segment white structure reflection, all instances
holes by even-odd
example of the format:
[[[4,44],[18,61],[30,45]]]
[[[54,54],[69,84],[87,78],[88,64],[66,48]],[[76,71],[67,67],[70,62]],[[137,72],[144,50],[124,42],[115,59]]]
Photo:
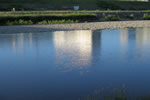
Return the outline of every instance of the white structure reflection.
[[[136,38],[137,42],[139,46],[148,45],[150,45],[150,28],[148,28],[144,27],[146,28],[141,28],[137,29]]]
[[[57,63],[60,63],[65,64],[66,71],[70,71],[74,69],[88,69],[87,67],[91,62],[92,46],[92,31],[88,30],[83,30],[81,31],[70,31],[66,32],[62,31],[58,31],[53,33],[54,44],[56,51],[56,57]],[[63,67],[62,69],[64,69]]]
[[[12,40],[12,46],[13,50],[15,53],[20,52],[22,54],[24,54],[24,49],[27,47],[25,45],[29,44],[31,48],[32,46],[32,33],[26,34],[26,35],[23,33],[19,33],[21,34],[15,34],[11,36]]]
[[[15,53],[16,53],[16,35],[13,35],[12,38],[12,47]]]
[[[120,29],[120,40],[121,46],[127,46],[128,42],[128,29],[126,28],[124,29]]]
[[[145,27],[146,28],[141,28],[137,29],[136,35],[136,39],[138,46],[138,58],[139,58],[143,59],[140,57],[145,57],[145,58],[149,56],[150,54],[150,50],[149,52],[150,46],[150,29]]]
[[[121,53],[122,57],[125,57],[127,53],[128,39],[128,28],[124,28],[126,29],[120,29],[120,39]]]

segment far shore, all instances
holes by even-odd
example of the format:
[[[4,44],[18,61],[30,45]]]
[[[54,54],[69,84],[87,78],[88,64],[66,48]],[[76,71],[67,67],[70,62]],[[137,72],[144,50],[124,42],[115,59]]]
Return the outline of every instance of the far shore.
[[[0,34],[4,34],[17,33],[28,33],[45,32],[60,31],[64,31],[81,30],[91,30],[108,29],[113,29],[130,28],[137,28],[146,27],[150,27],[150,20],[141,20],[139,21],[117,21],[101,22],[92,22],[82,23],[66,24],[56,24],[40,25],[24,25],[8,26],[0,26]]]

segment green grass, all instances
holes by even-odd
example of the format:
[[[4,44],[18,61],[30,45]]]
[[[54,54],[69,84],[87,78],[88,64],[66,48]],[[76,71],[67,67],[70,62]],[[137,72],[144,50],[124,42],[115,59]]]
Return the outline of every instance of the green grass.
[[[14,11],[16,12],[12,11],[3,13],[4,12],[0,12],[0,25],[20,25],[37,24],[52,24],[69,23],[85,22],[98,21],[118,21],[123,19],[142,19],[150,19],[150,10],[132,11],[127,11],[129,10],[124,11],[120,10],[103,10],[105,11],[100,10],[86,11],[88,10],[76,11],[69,10],[67,11]],[[146,13],[143,15],[142,13],[140,16],[141,18],[138,16],[136,16],[136,13],[140,13],[139,14],[142,12]],[[123,13],[123,12],[127,12],[128,13],[127,15],[126,13],[122,15],[119,13]],[[97,13],[101,14],[102,15],[97,15]]]
[[[104,19],[107,21],[119,21],[120,19],[121,18],[117,15],[103,15]]]
[[[28,21],[20,19],[21,20],[15,21],[9,21],[5,24],[8,25],[32,25],[34,23],[30,20],[28,20]]]
[[[10,24],[9,25],[13,24],[13,25],[17,24],[19,25],[26,24],[30,23],[30,24],[38,24],[36,23],[41,24],[39,23],[44,24],[48,24],[52,23],[52,24],[56,23],[54,24],[61,23],[73,23],[78,22],[93,21],[98,19],[97,15],[95,14],[78,14],[80,13],[74,14],[16,14],[7,13],[3,14],[0,14],[0,25],[6,25]],[[29,22],[33,22],[31,23]]]
[[[135,15],[133,14],[131,14],[127,17],[130,19],[134,19],[135,17]]]
[[[4,13],[5,14],[0,13],[0,17],[35,17],[44,16],[48,16],[61,17],[68,17],[81,16],[98,16],[95,14],[84,14],[76,13],[68,14],[70,13],[64,14],[60,14],[62,13],[58,14],[37,14],[39,13],[35,14],[31,13],[27,14],[21,14],[17,13],[19,14]]]
[[[143,17],[145,20],[149,20],[150,19],[150,15],[146,13],[143,15]]]
[[[8,11],[4,13],[2,12],[0,12],[0,16],[13,15],[13,16],[16,15],[26,15],[24,14],[28,15],[32,14],[30,15],[39,15],[37,14],[42,15],[82,15],[85,14],[83,15],[88,14],[105,13],[113,13],[128,12],[138,12],[136,13],[140,12],[138,13],[143,12],[147,13],[150,12],[150,10],[81,10],[77,11],[71,10],[46,10],[42,11]]]
[[[73,20],[47,20],[49,21],[43,20],[45,21],[38,22],[38,24],[57,24],[70,23],[78,23],[80,21],[76,20],[75,21]]]
[[[77,23],[80,21],[76,20],[75,21],[73,20],[44,20],[42,21],[34,23],[37,24],[58,24],[71,23]],[[29,20],[25,20],[19,19],[21,20],[16,21],[18,20],[13,21],[9,21],[5,24],[8,25],[30,25],[34,24],[33,21]]]

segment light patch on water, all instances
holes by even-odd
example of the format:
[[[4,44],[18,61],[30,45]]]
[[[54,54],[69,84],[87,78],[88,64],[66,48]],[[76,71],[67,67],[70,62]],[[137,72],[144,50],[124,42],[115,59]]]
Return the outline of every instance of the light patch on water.
[[[65,62],[65,69],[69,69],[67,70],[70,71],[74,69],[88,69],[85,67],[91,63],[92,44],[92,31],[88,30],[83,30],[81,31],[71,31],[63,32],[65,31],[54,32],[53,34],[54,38],[53,39],[56,52],[56,57],[57,57],[56,59],[59,64],[64,64]],[[65,55],[67,58],[69,58],[64,60]]]

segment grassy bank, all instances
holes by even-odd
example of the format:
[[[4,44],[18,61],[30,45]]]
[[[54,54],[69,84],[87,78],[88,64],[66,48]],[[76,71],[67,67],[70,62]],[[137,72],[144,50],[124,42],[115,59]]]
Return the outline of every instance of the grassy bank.
[[[32,20],[25,20],[19,19],[21,20],[9,21],[4,25],[27,25],[40,24],[58,24],[71,23],[77,23],[80,21],[76,20],[75,21],[73,20],[45,20],[34,23]]]
[[[98,19],[96,14],[10,14],[6,13],[8,14],[0,14],[0,25],[15,25],[30,24],[51,24],[66,23],[74,23],[81,22],[90,21],[94,21]]]
[[[90,14],[105,13],[118,13],[131,12],[135,12],[140,13],[141,12],[148,13],[149,12],[150,14],[150,10],[80,10],[76,11],[72,10],[41,10],[43,11],[38,10],[36,11],[7,11],[3,12],[5,11],[0,11],[0,15],[15,14]]]
[[[0,15],[0,25],[16,25],[39,24],[51,24],[68,23],[72,23],[85,22],[102,21],[113,21],[130,20],[149,20],[150,18],[150,12],[149,10],[135,11],[126,11],[118,10],[112,11],[114,10],[109,10],[103,11],[98,10],[94,11],[76,11],[78,12],[72,11],[36,11],[24,11],[6,12],[1,12]]]

